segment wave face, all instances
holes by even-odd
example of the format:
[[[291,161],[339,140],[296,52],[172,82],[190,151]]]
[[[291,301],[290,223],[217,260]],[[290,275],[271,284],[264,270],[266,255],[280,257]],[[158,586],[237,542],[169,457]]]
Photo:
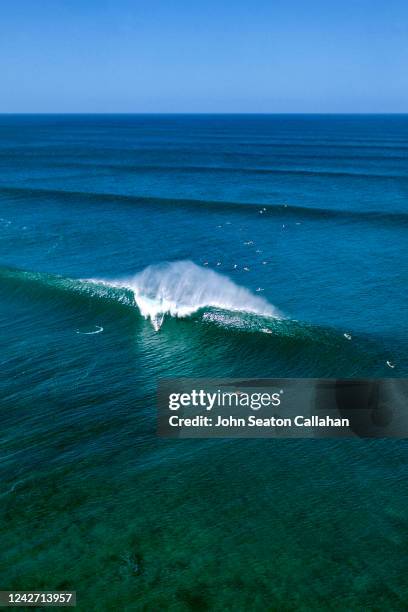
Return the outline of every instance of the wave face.
[[[265,317],[282,318],[278,310],[266,300],[251,293],[248,289],[237,285],[226,276],[209,269],[198,266],[191,261],[179,261],[149,266],[132,278],[121,281],[102,281],[95,279],[97,283],[103,282],[116,287],[120,287],[133,291],[135,302],[144,318],[150,319],[155,330],[159,330],[166,315],[174,317],[186,317],[204,308],[215,308],[227,311],[249,313]]]
[[[11,300],[25,298],[31,304],[45,304],[49,309],[47,317],[64,317],[64,304],[76,310],[78,318],[75,322],[75,335],[93,336],[122,325],[127,318],[121,315],[133,312],[150,321],[155,331],[159,331],[167,315],[171,319],[166,326],[166,342],[172,343],[182,337],[186,343],[192,331],[192,325],[179,327],[176,322],[180,318],[188,318],[190,323],[199,323],[191,337],[199,334],[200,342],[220,343],[228,359],[234,360],[244,347],[252,346],[251,353],[259,368],[270,362],[272,354],[277,376],[287,371],[292,376],[306,373],[310,376],[333,375],[338,371],[372,373],[374,368],[382,367],[380,374],[389,376],[392,372],[386,362],[390,357],[389,349],[379,345],[376,340],[353,334],[352,339],[337,328],[317,325],[285,317],[274,305],[223,275],[189,261],[177,261],[148,266],[133,277],[113,280],[90,278],[76,279],[58,275],[0,267],[0,290]],[[87,315],[90,311],[94,313],[88,321]],[[243,342],[242,333],[249,334]],[[199,354],[191,358],[194,364]],[[316,371],[316,359],[320,369]],[[93,317],[98,311],[98,319]],[[72,324],[71,317],[67,326]]]

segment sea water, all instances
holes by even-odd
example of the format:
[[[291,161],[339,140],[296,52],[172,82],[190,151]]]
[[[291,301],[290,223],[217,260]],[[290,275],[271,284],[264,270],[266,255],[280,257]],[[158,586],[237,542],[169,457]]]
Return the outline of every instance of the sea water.
[[[407,376],[408,334],[406,301],[408,212],[408,116],[71,115],[0,116],[0,262],[2,517],[2,585],[8,589],[77,589],[81,609],[226,609],[233,601],[236,610],[332,605],[349,609],[376,606],[397,609],[407,597],[402,556],[406,526],[406,443],[401,441],[271,440],[163,441],[156,437],[156,386],[158,378],[171,376],[348,377]]]

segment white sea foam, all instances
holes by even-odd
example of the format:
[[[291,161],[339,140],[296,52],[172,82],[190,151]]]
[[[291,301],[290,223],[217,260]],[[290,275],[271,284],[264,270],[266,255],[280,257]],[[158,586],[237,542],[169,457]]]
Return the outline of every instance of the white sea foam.
[[[86,332],[78,330],[76,332],[77,334],[86,335],[93,335],[101,333],[105,329],[101,326],[97,325],[95,327],[96,329],[92,331],[88,331]]]
[[[137,305],[143,317],[150,319],[155,330],[159,330],[166,315],[177,317],[186,317],[203,308],[217,308],[223,310],[256,314],[268,317],[281,318],[281,315],[275,307],[262,297],[253,295],[248,289],[237,285],[226,276],[218,273],[210,269],[199,266],[190,261],[180,261],[149,266],[133,277],[117,281],[109,281],[108,284],[118,287],[122,287],[132,291]]]

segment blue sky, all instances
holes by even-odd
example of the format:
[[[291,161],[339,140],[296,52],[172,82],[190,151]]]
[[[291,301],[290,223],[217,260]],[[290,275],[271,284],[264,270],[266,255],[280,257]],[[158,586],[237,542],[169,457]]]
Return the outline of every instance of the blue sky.
[[[308,0],[265,1],[179,0],[2,0],[0,7],[0,71],[1,79],[0,112],[408,112],[408,2],[404,0]]]

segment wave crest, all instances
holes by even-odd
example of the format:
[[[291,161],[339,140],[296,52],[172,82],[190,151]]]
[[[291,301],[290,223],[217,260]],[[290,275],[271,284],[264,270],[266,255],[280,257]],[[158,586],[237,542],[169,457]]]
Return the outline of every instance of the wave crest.
[[[159,330],[167,314],[174,317],[186,317],[203,308],[216,308],[229,311],[245,312],[273,318],[283,318],[278,310],[265,299],[254,295],[248,289],[237,285],[229,278],[210,269],[201,267],[190,261],[180,261],[149,266],[132,278],[108,283],[133,291],[135,302],[142,316],[151,320],[155,331]]]

